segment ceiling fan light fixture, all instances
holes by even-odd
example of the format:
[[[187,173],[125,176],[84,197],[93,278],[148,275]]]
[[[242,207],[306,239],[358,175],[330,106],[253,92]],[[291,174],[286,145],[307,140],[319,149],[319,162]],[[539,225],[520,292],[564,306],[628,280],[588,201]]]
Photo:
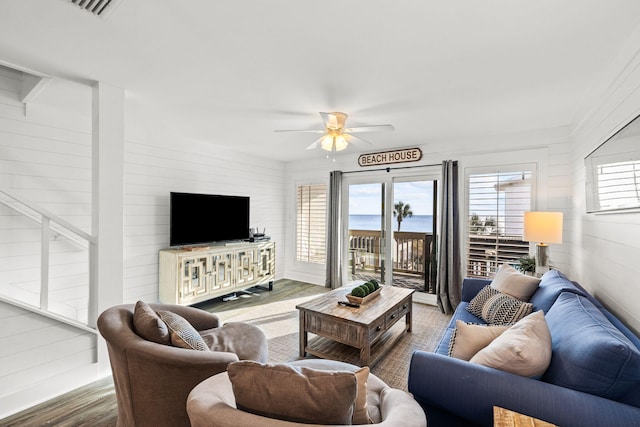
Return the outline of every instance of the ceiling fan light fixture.
[[[348,142],[344,135],[340,133],[333,133],[333,132],[322,137],[321,143],[321,148],[327,151],[341,151],[347,148]]]
[[[385,130],[395,130],[391,124],[362,126],[351,128],[345,128],[345,122],[348,117],[346,113],[338,112],[329,113],[319,112],[325,125],[325,130],[276,130],[276,132],[297,132],[322,134],[324,135],[317,139],[305,149],[314,149],[320,146],[323,150],[334,153],[338,151],[345,150],[350,143],[354,141],[370,144],[370,142],[362,138],[357,137],[351,133],[378,131]]]

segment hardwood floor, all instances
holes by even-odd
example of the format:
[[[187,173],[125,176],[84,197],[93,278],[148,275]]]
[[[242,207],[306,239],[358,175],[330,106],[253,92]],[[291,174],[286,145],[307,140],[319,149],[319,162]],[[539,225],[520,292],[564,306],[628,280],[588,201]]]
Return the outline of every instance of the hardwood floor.
[[[74,427],[78,426],[105,427],[116,426],[117,408],[114,387],[110,376],[85,386],[4,419],[0,420],[0,425],[6,427],[34,427],[41,426]],[[274,285],[273,291],[265,291],[252,288],[249,294],[238,293],[236,300],[224,301],[220,298],[199,304],[198,307],[211,312],[218,313],[224,318],[224,312],[231,310],[251,310],[264,304],[327,292],[327,288],[295,281],[285,279],[277,281]]]

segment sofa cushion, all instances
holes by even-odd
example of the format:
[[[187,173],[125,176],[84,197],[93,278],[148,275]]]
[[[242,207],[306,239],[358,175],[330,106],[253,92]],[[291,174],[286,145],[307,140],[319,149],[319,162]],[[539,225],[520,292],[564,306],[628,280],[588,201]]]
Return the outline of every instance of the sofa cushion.
[[[527,316],[503,332],[488,345],[477,353],[470,359],[470,363],[476,363],[523,376],[532,377],[541,376],[549,365],[551,358],[551,336],[542,310]]]
[[[514,268],[507,264],[503,264],[498,270],[491,283],[491,287],[501,292],[509,295],[521,301],[528,302],[537,289],[541,279],[534,277],[525,275],[521,273]]]
[[[640,352],[605,316],[591,301],[581,295],[565,292],[560,295],[546,315],[553,341],[553,356],[548,371],[543,375],[543,380],[557,385],[616,400],[624,400],[625,394],[640,384]]]
[[[166,323],[170,333],[171,345],[182,348],[205,351],[209,350],[205,342],[196,329],[184,318],[172,312],[163,310],[158,310],[157,313],[160,318]]]
[[[357,393],[356,374],[348,371],[328,371],[287,364],[262,364],[250,361],[241,361],[228,364],[228,372],[238,409],[259,415],[293,422],[319,424],[351,424]]]
[[[469,324],[457,319],[455,328],[451,336],[450,341],[448,356],[468,361],[479,351],[485,347],[506,330],[510,327],[509,326],[495,325],[487,325]]]
[[[529,301],[533,306],[533,311],[543,310],[546,314],[562,292],[570,292],[584,295],[583,291],[577,287],[575,284],[565,277],[562,273],[557,270],[550,270],[542,276],[540,283],[538,288]]]
[[[169,345],[171,344],[169,331],[166,324],[148,304],[142,301],[138,301],[135,306],[133,317],[133,324],[135,332],[140,336],[146,340],[161,344]]]
[[[506,325],[514,323],[523,318],[532,312],[532,304],[524,302],[506,294],[500,292],[490,286],[487,286],[480,291],[476,297],[472,299],[467,308],[468,311],[481,318],[486,322],[490,324]]]

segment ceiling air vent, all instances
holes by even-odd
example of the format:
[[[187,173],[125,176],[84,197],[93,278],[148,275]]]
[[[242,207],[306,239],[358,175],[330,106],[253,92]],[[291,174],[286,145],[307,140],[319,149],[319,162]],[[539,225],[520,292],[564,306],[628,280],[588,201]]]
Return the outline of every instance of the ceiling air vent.
[[[122,0],[66,0],[69,2],[94,15],[102,17],[106,17],[115,7]]]

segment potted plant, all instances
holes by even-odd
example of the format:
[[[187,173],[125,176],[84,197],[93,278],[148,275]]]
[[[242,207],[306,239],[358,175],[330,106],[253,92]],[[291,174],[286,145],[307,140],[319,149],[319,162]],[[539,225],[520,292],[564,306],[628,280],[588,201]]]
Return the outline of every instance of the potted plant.
[[[527,255],[522,257],[518,259],[519,264],[514,267],[525,274],[531,275],[535,274],[536,264],[535,256],[531,256]]]

